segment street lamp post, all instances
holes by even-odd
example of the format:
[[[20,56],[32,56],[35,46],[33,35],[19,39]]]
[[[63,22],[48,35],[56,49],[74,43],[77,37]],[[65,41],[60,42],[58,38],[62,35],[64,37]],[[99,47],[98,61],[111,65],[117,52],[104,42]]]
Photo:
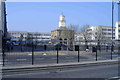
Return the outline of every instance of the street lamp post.
[[[112,59],[113,47],[113,31],[114,19],[114,0],[112,0],[112,39],[111,52],[111,61]]]

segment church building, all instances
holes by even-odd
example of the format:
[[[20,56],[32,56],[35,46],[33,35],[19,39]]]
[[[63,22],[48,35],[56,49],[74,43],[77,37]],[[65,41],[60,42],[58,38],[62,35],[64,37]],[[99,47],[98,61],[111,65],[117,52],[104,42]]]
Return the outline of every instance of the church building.
[[[65,17],[62,13],[59,18],[59,24],[57,29],[52,31],[51,32],[51,39],[53,42],[53,44],[61,43],[64,44],[73,44],[74,36],[74,31],[69,29],[66,27],[66,22]]]

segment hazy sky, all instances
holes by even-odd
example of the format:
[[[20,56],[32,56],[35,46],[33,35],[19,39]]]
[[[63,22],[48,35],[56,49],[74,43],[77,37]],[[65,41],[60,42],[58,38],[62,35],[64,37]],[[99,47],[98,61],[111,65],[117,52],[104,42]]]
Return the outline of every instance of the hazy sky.
[[[66,18],[67,26],[71,25],[69,24],[81,25],[81,26],[86,24],[93,25],[98,25],[111,26],[111,3],[109,2],[57,2],[59,3],[55,2],[8,2],[6,3],[7,9],[7,14],[8,30],[11,31],[21,31],[38,32],[50,32],[50,31],[55,29],[58,28],[59,15],[62,13],[64,14]],[[117,18],[117,4],[115,4],[114,19],[116,22]]]

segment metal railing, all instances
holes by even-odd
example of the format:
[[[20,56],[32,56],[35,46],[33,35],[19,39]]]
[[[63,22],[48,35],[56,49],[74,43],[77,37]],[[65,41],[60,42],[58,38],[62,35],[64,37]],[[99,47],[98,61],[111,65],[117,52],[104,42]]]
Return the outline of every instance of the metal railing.
[[[28,65],[41,64],[39,65],[46,64],[55,64],[72,62],[76,62],[91,61],[96,60],[96,61],[100,60],[104,60],[113,59],[118,57],[118,55],[120,48],[117,44],[112,47],[110,46],[112,45],[103,45],[103,44],[98,46],[98,45],[91,44],[86,46],[84,43],[82,44],[74,44],[70,45],[64,44],[43,44],[39,45],[31,44],[9,45],[10,46],[6,45],[5,46],[2,53],[3,61],[2,59],[3,66],[13,66]],[[82,42],[77,42],[80,43]],[[74,43],[76,43],[75,41]]]

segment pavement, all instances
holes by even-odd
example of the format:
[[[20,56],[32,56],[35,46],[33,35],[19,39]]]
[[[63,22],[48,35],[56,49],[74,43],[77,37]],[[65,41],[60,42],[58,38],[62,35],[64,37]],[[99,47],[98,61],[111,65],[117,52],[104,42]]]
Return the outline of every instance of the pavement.
[[[118,75],[118,68],[117,70],[118,66],[116,65],[109,65],[111,66],[107,65],[104,65],[100,66],[96,66],[84,68],[75,69],[62,71],[57,71],[43,72],[26,73],[21,74],[17,74],[11,75],[12,74],[8,75],[3,75],[3,78],[107,78],[111,79],[117,77]]]
[[[44,65],[34,65],[20,66],[15,66],[11,67],[13,66],[9,67],[7,66],[2,68],[3,75],[10,74],[17,74],[28,73],[32,73],[38,71],[42,72],[58,70],[59,72],[59,70],[62,71],[70,69],[83,68],[87,67],[96,66],[107,65],[118,64],[118,60],[104,60],[102,61],[93,61],[89,62],[91,61],[87,62],[83,62],[77,63],[79,62],[75,63],[66,63],[56,64],[52,64],[46,65],[48,64]]]
[[[3,78],[114,78],[118,76],[118,60],[109,60],[105,61],[98,61],[90,62],[74,63],[61,64],[47,65],[36,65],[30,66],[14,67],[3,67]],[[7,73],[5,75],[4,71]],[[6,72],[5,70],[6,69]]]

